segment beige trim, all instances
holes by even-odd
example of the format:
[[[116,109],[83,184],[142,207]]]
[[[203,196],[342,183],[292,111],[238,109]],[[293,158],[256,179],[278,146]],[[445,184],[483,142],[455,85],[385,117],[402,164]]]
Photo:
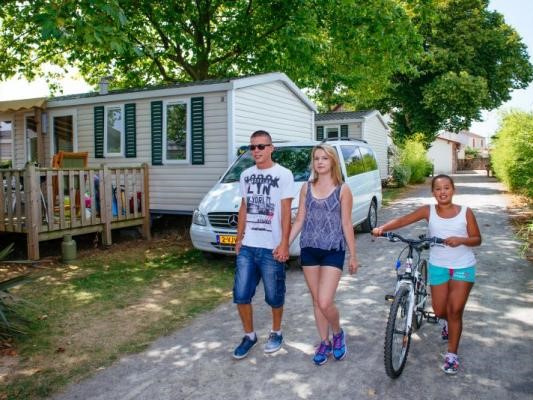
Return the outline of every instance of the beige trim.
[[[46,98],[42,98],[24,99],[18,100],[0,101],[0,112],[14,112],[22,110],[30,110],[35,107],[40,108],[44,108],[46,102]]]

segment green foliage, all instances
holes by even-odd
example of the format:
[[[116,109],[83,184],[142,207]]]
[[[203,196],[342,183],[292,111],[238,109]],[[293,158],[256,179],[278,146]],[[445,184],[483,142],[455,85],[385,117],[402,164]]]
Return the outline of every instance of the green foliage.
[[[480,150],[475,148],[467,147],[464,152],[466,158],[477,158],[480,154]]]
[[[0,282],[0,343],[7,339],[22,335],[25,333],[25,328],[28,322],[20,313],[20,299],[10,294],[9,289],[19,285],[28,279],[25,275],[4,280]],[[14,244],[12,243],[0,251],[0,261],[5,259],[13,250]]]
[[[0,79],[5,79],[17,73],[30,78],[43,74],[40,66],[47,63],[62,67],[77,66],[88,83],[96,84],[102,76],[113,75],[112,87],[117,88],[221,78],[282,70],[301,87],[307,88],[323,109],[342,103],[357,105],[381,99],[391,84],[390,75],[407,71],[412,56],[422,51],[421,42],[402,4],[396,0],[378,0],[364,3],[349,1],[272,0],[255,2],[249,0],[183,1],[164,0],[156,2],[149,0],[79,0],[19,1],[9,0],[0,9],[0,51],[2,55]]]
[[[533,78],[533,67],[529,61],[527,48],[515,30],[505,23],[503,16],[497,12],[488,10],[488,0],[435,0],[408,2],[411,6],[412,21],[423,38],[424,53],[419,57],[413,58],[413,68],[396,76],[387,98],[380,103],[382,111],[393,110],[393,139],[396,144],[401,144],[407,138],[419,131],[425,135],[424,143],[427,148],[441,129],[457,132],[469,128],[472,122],[480,119],[482,109],[494,109],[510,98],[511,90],[526,87]]]
[[[533,112],[511,111],[503,116],[501,126],[493,140],[493,148],[491,151],[491,164],[496,174],[508,187],[511,191],[523,194],[533,199]]]
[[[431,163],[427,157],[427,151],[424,146],[423,141],[423,135],[418,135],[413,138],[406,140],[400,151],[399,161],[400,165],[409,168],[410,172],[409,183],[423,183],[431,170]]]
[[[411,175],[411,170],[409,166],[400,164],[395,164],[392,169],[392,176],[398,187],[402,187],[407,185],[409,182]]]
[[[10,169],[12,166],[12,161],[10,160],[3,160],[1,161],[0,162],[0,169]]]

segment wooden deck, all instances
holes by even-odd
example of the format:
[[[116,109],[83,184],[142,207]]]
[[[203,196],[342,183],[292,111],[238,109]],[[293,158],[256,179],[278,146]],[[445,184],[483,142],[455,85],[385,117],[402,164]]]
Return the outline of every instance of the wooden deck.
[[[23,170],[0,170],[0,206],[0,232],[9,232],[27,234],[28,259],[39,260],[39,242],[62,237],[66,234],[77,235],[101,231],[103,244],[110,245],[112,229],[141,225],[144,238],[150,238],[148,165],[126,168],[109,168],[104,165],[98,168],[66,169],[38,168],[30,164]]]

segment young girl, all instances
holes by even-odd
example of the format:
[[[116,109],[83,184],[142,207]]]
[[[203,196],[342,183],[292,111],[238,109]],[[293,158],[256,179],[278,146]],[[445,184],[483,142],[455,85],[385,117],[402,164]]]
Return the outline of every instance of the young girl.
[[[448,374],[456,374],[459,366],[457,351],[462,330],[462,316],[471,289],[475,280],[475,268],[476,260],[471,247],[481,245],[481,237],[477,221],[471,209],[454,204],[452,200],[455,188],[452,178],[446,175],[438,175],[433,178],[431,183],[432,193],[437,201],[436,205],[422,206],[412,213],[392,220],[385,224],[374,229],[372,233],[377,236],[385,232],[397,229],[423,219],[428,221],[429,236],[435,236],[444,239],[445,247],[435,246],[431,247],[429,261],[429,283],[431,287],[433,309],[436,315],[445,322],[442,331],[442,338],[448,341],[448,350],[442,370]]]
[[[312,297],[316,325],[321,341],[313,358],[314,364],[321,365],[327,362],[331,352],[336,360],[343,360],[347,351],[344,333],[340,326],[339,313],[334,300],[338,284],[341,277],[345,258],[345,248],[349,249],[349,271],[352,275],[357,271],[358,263],[355,251],[355,240],[351,217],[353,197],[349,187],[342,182],[338,157],[334,148],[328,145],[322,144],[315,147],[312,152],[312,176],[308,184],[303,186],[300,195],[298,212],[290,234],[290,243],[301,232],[300,242],[301,252],[300,258],[305,278]],[[333,345],[330,339],[330,326],[332,331]]]

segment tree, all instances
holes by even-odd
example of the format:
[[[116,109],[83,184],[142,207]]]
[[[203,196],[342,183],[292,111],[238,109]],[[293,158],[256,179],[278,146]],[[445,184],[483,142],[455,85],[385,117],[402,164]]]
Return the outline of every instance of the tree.
[[[89,83],[96,84],[102,76],[113,75],[112,87],[137,87],[149,84],[159,84],[220,78],[275,71],[283,71],[301,87],[305,87],[324,109],[339,103],[359,103],[381,98],[389,87],[391,74],[405,71],[412,55],[422,50],[421,43],[402,5],[395,0],[379,0],[361,3],[348,0],[272,0],[259,2],[250,0],[167,0],[156,2],[149,0],[48,0],[19,1],[10,0],[0,9],[0,49],[4,60],[0,68],[0,80],[18,73],[30,78],[43,73],[37,68],[45,62],[60,66],[75,65]]]
[[[526,87],[533,78],[533,66],[529,63],[526,48],[517,32],[505,23],[503,16],[497,12],[488,10],[488,0],[434,0],[430,2],[419,0],[410,2],[412,20],[424,41],[424,53],[419,57],[413,58],[413,68],[406,73],[395,74],[389,94],[376,105],[383,111],[393,110],[394,141],[400,143],[417,132],[424,133],[426,146],[430,144],[441,129],[457,132],[469,128],[472,122],[481,119],[481,109],[490,110],[496,108],[509,99],[511,90]]]

